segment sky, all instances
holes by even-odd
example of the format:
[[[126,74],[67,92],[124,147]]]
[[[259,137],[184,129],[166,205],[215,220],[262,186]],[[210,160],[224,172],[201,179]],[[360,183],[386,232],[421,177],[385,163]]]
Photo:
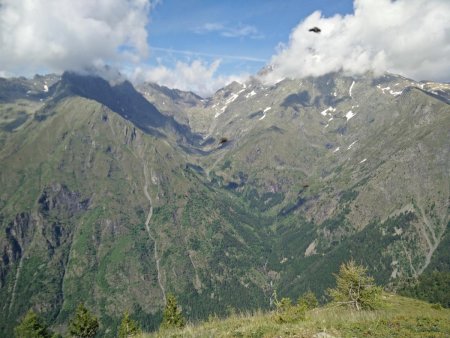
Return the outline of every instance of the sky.
[[[369,71],[380,74],[386,71],[396,73],[418,80],[450,81],[450,0],[233,0],[37,0],[0,0],[0,76],[31,76],[37,73],[61,72],[67,70],[102,73],[105,65],[109,65],[134,82],[151,81],[170,87],[193,91],[206,97],[231,81],[243,81],[269,64],[274,70],[262,79],[271,83],[285,77],[298,78],[323,75],[330,72],[342,71],[350,75],[359,75]],[[315,25],[323,30],[317,34],[308,31]]]

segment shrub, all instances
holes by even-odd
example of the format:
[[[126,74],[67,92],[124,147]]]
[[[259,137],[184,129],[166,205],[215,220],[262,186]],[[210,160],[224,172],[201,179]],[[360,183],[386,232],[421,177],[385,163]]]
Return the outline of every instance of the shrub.
[[[315,294],[313,292],[309,291],[305,293],[298,299],[297,304],[305,306],[308,310],[316,308],[318,305],[318,301]]]
[[[274,303],[276,307],[273,317],[274,321],[279,324],[286,323],[293,323],[304,319],[307,307],[303,304],[293,305],[291,299],[287,298],[282,298],[279,302],[274,292]]]

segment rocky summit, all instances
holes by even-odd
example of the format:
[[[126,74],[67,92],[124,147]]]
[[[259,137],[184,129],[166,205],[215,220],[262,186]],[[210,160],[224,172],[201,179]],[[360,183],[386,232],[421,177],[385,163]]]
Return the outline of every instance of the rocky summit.
[[[418,82],[393,74],[352,77],[339,73],[301,79],[283,79],[268,85],[255,76],[244,83],[233,82],[208,98],[152,84],[110,83],[100,77],[65,73],[61,76],[52,75],[0,80],[0,336],[10,336],[18,321],[31,308],[37,309],[55,329],[64,328],[79,302],[85,302],[100,318],[102,335],[112,337],[124,311],[129,311],[148,331],[159,327],[167,294],[175,294],[188,320],[206,319],[210,314],[224,315],[230,308],[243,310],[269,308],[274,291],[294,298],[308,289],[323,297],[341,263],[352,258],[367,267],[377,283],[392,291],[403,282],[435,270],[449,271],[450,227],[450,84]]]

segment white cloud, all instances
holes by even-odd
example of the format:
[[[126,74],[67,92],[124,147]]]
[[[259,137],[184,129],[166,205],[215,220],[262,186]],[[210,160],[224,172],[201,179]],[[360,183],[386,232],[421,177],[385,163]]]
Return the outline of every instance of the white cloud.
[[[200,60],[195,60],[189,63],[178,61],[173,69],[162,65],[155,67],[144,68],[138,67],[134,71],[130,76],[135,82],[144,81],[155,82],[159,84],[164,85],[170,88],[176,88],[181,90],[192,91],[204,97],[211,95],[215,91],[233,81],[243,81],[249,75],[221,76],[217,76],[217,71],[220,64],[220,60],[216,60],[209,64]]]
[[[215,32],[219,34],[224,37],[233,38],[237,38],[248,37],[254,39],[259,39],[264,37],[258,30],[255,26],[249,25],[245,25],[241,24],[234,26],[227,26],[221,23],[205,23],[205,24],[194,29],[194,32],[198,34],[203,34],[208,33]]]
[[[271,60],[275,70],[268,75],[268,80],[272,81],[281,77],[294,77],[317,76],[341,70],[349,74],[361,74],[367,71],[378,73],[389,71],[417,79],[427,79],[448,81],[450,72],[450,0],[354,0],[354,13],[346,16],[336,15],[332,17],[323,17],[320,12],[315,12],[308,17],[293,30],[288,44],[280,47],[279,51]],[[322,32],[318,34],[307,31],[314,26],[321,28]]]
[[[21,74],[42,71],[50,71],[77,70],[100,65],[118,63],[122,61],[135,62],[146,56],[148,49],[146,28],[150,6],[150,0],[20,0],[2,0],[0,8],[0,70]]]

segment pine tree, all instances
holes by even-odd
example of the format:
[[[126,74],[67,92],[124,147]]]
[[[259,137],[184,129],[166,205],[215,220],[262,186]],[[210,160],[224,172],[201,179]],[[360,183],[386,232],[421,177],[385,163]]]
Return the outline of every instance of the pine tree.
[[[337,287],[333,289],[328,289],[328,293],[337,304],[346,305],[359,311],[360,310],[367,309],[371,310],[381,306],[382,302],[381,298],[382,288],[374,284],[374,279],[367,275],[367,268],[356,264],[353,260],[352,260],[347,263],[343,263],[340,267],[339,274],[335,274]]]
[[[118,330],[118,337],[120,338],[124,338],[133,337],[141,333],[141,330],[138,323],[130,318],[128,312],[125,312]]]
[[[52,336],[52,333],[49,331],[47,326],[39,316],[31,310],[29,310],[24,317],[20,323],[15,329],[15,337],[20,338],[48,338]]]
[[[97,317],[90,312],[84,305],[83,303],[80,303],[76,310],[75,317],[69,321],[69,331],[71,335],[75,337],[86,338],[90,338],[95,336],[97,332],[99,327],[99,323]]]
[[[184,318],[180,310],[179,310],[175,296],[170,293],[167,297],[167,302],[163,314],[163,320],[161,326],[162,329],[173,328],[180,328],[184,327],[186,323]]]

